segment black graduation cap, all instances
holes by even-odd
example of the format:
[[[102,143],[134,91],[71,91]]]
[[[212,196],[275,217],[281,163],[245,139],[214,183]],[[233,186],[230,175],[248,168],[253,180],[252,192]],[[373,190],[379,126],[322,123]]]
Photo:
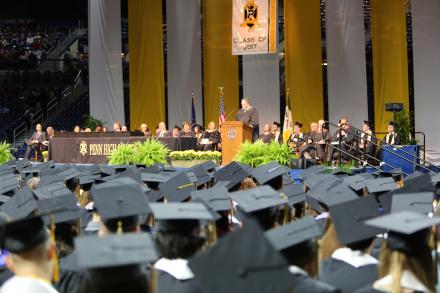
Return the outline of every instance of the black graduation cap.
[[[440,182],[440,173],[435,173],[431,175],[431,180],[434,185],[438,185]]]
[[[336,184],[343,181],[342,180],[342,179],[337,177],[337,176],[330,174],[315,174],[311,176],[310,176],[303,182],[308,188],[312,189],[319,186],[321,188],[327,188]]]
[[[368,179],[362,174],[356,174],[356,175],[344,177],[343,178],[344,183],[348,184],[353,190],[357,192],[362,190],[366,187],[366,183],[364,182]]]
[[[400,251],[408,255],[418,254],[427,244],[427,232],[429,228],[440,224],[440,217],[429,217],[423,214],[410,211],[403,211],[394,213],[366,221],[366,224],[371,226],[389,230],[387,241],[387,247],[392,250]]]
[[[322,232],[319,226],[315,220],[311,216],[306,216],[306,217],[282,226],[266,231],[265,234],[267,238],[274,248],[279,251],[296,245],[301,243],[321,236]]]
[[[367,189],[369,193],[377,193],[391,191],[395,190],[399,188],[396,183],[392,177],[382,177],[384,178],[369,179],[365,181],[365,184]]]
[[[0,207],[0,211],[6,214],[11,218],[20,219],[24,218],[28,216],[37,209],[37,201],[34,197],[32,193],[27,186],[23,186],[12,198]]]
[[[394,194],[392,200],[391,213],[395,213],[401,211],[411,211],[426,214],[433,212],[433,208],[434,192],[420,192],[416,193]]]
[[[92,187],[91,191],[93,195],[94,205],[104,221],[118,219],[126,217],[148,214],[150,211],[145,195],[139,183],[128,177],[121,177]]]
[[[196,185],[197,187],[198,179],[195,173],[190,169],[191,170],[186,170],[184,171],[187,175],[190,180],[190,182]],[[178,174],[176,172],[172,172],[172,173],[168,175],[171,177],[172,177]]]
[[[2,226],[2,236],[1,247],[12,253],[19,254],[29,251],[48,240],[49,234],[41,217],[36,216],[29,218],[11,218],[2,213],[0,216],[0,226]]]
[[[323,174],[324,173],[326,169],[325,166],[321,165],[315,165],[306,169],[300,174],[297,176],[303,181],[308,179],[308,177],[319,174]]]
[[[144,173],[156,173],[156,174],[162,171],[163,171],[163,164],[155,163],[155,164],[151,166],[147,166],[143,168],[141,172]]]
[[[282,205],[288,204],[288,200],[282,197],[281,194],[269,186],[263,186],[259,187],[235,192],[229,194],[230,198],[237,203],[241,210],[242,210],[246,213],[252,213],[257,211]]]
[[[129,177],[138,182],[142,182],[141,179],[141,174],[139,169],[129,168],[117,174],[116,178],[123,177]]]
[[[211,160],[209,160],[202,163],[198,164],[192,167],[194,168],[199,167],[210,173],[214,172],[218,166],[218,165]]]
[[[295,125],[300,128],[304,127],[303,126],[303,124],[299,122],[295,122]]]
[[[83,175],[79,177],[79,183],[82,189],[86,191],[90,190],[95,181],[100,179],[102,177],[99,175],[94,175],[88,174],[90,175]]]
[[[43,219],[46,225],[60,223],[75,220],[80,217],[80,208],[77,203],[76,199],[74,195],[69,189],[62,185],[58,185],[59,188],[55,189],[47,188],[42,188],[39,190],[39,194],[43,194],[44,196],[39,196],[37,204],[38,206],[38,214],[43,215]],[[42,193],[47,192],[46,195]]]
[[[381,215],[378,209],[377,203],[374,197],[366,197],[352,200],[335,205],[330,206],[330,214],[334,224],[338,238],[341,243],[346,245],[351,244],[374,237],[379,234],[385,232],[381,229],[365,225],[366,221]]]
[[[101,174],[101,166],[97,164],[93,164],[93,165],[85,167],[85,168],[81,170],[83,175],[97,175]]]
[[[2,195],[0,195],[0,204],[2,205],[10,200],[11,198],[10,196]]]
[[[214,178],[218,181],[229,181],[229,183],[227,187],[229,191],[230,190],[233,189],[239,185],[245,178],[249,177],[250,173],[249,172],[251,169],[246,166],[234,161],[227,165],[222,168],[221,168],[215,173]]]
[[[157,189],[159,188],[159,184],[167,181],[168,179],[165,175],[156,173],[151,173],[141,172],[141,180],[146,183],[149,187],[153,189]]]
[[[279,129],[281,126],[282,125],[278,122],[274,121],[273,124],[274,125],[276,125]]]
[[[198,187],[204,184],[208,183],[212,181],[213,177],[208,171],[203,168],[203,166],[196,166],[189,169],[193,172],[197,179],[196,186]]]
[[[314,209],[319,212],[323,211],[331,206],[358,198],[357,194],[347,185],[343,183],[338,184],[330,187],[324,186],[319,186],[309,191],[306,195],[306,202]]]
[[[59,173],[59,176],[63,177],[64,181],[66,181],[79,177],[82,173],[75,168],[73,167],[72,167],[65,170],[63,172]]]
[[[17,175],[15,174],[9,174],[0,177],[0,194],[5,194],[9,192],[13,192],[14,190],[18,189],[19,185],[19,181]]]
[[[404,186],[399,189],[394,191],[395,194],[404,193],[412,193],[424,191],[431,191],[431,192],[435,191],[435,189],[432,183],[431,176],[427,173],[417,173],[411,175],[404,179],[404,184],[402,185]]]
[[[378,178],[390,177],[394,178],[395,181],[399,181],[403,179],[403,174],[401,169],[399,168],[397,168],[390,171],[387,171],[379,170],[372,173],[370,173]]]
[[[93,269],[117,267],[130,265],[145,264],[155,261],[158,257],[153,241],[150,235],[146,233],[126,233],[109,235],[104,237],[94,236],[79,237],[75,239],[75,245],[77,252],[77,262],[79,267],[89,269]]]
[[[190,197],[190,193],[196,189],[194,183],[192,183],[186,172],[180,172],[174,176],[173,176],[166,181],[159,184],[159,189],[166,199],[171,202],[180,202],[184,201]]]
[[[186,203],[172,202],[167,204],[159,203],[150,203],[150,208],[156,220],[158,220],[158,230],[169,232],[181,232],[190,231],[200,226],[200,221],[211,221],[215,219],[213,215],[203,203],[197,202]]]
[[[41,169],[36,167],[31,166],[24,169],[22,169],[21,174],[25,176],[26,177],[30,175],[32,175],[32,177],[39,177],[42,171]]]
[[[291,185],[285,185],[283,189],[283,193],[287,196],[290,206],[298,203],[304,202],[306,196],[302,184],[293,184]]]
[[[288,270],[288,263],[274,248],[266,238],[256,222],[250,220],[243,229],[229,234],[219,240],[217,244],[195,257],[189,260],[188,264],[202,290],[206,292],[214,293],[233,292],[262,292],[262,287],[267,292],[287,292],[293,285],[293,280],[292,276]]]
[[[205,189],[191,192],[191,196],[192,200],[199,198],[203,199],[206,203],[216,211],[227,211],[231,209],[231,201],[228,195],[227,189],[223,187],[217,187],[215,188]]]
[[[253,170],[252,175],[260,185],[266,184],[278,190],[282,188],[283,184],[283,175],[289,172],[288,168],[279,164],[279,163],[273,161],[269,163],[259,167]]]

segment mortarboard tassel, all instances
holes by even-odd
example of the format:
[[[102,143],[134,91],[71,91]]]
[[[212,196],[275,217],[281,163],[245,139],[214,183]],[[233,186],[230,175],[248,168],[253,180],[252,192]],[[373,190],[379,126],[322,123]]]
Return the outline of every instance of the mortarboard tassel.
[[[215,223],[212,223],[212,222],[207,225],[207,236],[208,234],[207,244],[210,246],[214,245],[217,241],[217,234],[216,227]]]
[[[58,282],[60,277],[59,274],[59,267],[58,256],[57,252],[56,252],[53,259],[53,276],[52,278],[53,282]],[[52,241],[56,244],[55,229],[56,229],[55,222],[55,217],[56,216],[52,215],[50,217],[50,237]]]
[[[157,291],[157,272],[153,265],[151,268],[151,274],[150,291],[148,292],[156,293]]]
[[[289,211],[289,204],[286,204],[284,207],[283,225],[285,225],[289,223],[290,222]],[[281,193],[281,198],[286,199],[288,202],[288,196],[283,193]]]
[[[122,221],[118,221],[117,224],[117,234],[119,235],[123,234],[123,232]]]

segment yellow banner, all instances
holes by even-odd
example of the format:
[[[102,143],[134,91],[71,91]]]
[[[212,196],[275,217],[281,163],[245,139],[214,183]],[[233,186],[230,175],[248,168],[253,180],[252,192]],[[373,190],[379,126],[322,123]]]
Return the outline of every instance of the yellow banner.
[[[285,12],[285,52],[286,88],[290,89],[290,106],[293,121],[298,121],[304,124],[305,130],[309,129],[310,123],[323,118],[323,81],[320,14],[320,0],[284,0]]]
[[[385,112],[385,103],[404,103],[404,109],[409,112],[408,74],[407,51],[406,29],[405,0],[372,0],[372,34],[373,56],[374,88],[374,96],[375,128],[376,132],[384,132],[387,128],[387,123],[393,119],[393,115],[389,112]]]
[[[238,58],[231,55],[231,47],[232,37],[231,33],[232,15],[232,0],[204,0],[203,4],[204,58],[204,115],[205,125],[212,121],[218,123],[220,102],[218,87],[224,87],[225,114],[228,115],[227,120],[232,120],[239,107],[238,76]]]
[[[158,122],[165,120],[165,104],[163,46],[162,9],[162,0],[128,0],[129,36],[129,51],[130,65],[129,69],[130,81],[130,125],[132,129],[139,129],[141,123],[147,123],[153,133]]]

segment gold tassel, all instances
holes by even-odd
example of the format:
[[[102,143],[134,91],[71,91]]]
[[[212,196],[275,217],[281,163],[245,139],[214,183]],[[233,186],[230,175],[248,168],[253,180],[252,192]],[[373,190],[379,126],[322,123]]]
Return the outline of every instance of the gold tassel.
[[[283,225],[288,224],[290,222],[289,209],[289,204],[287,203],[284,207],[284,208]],[[281,193],[281,198],[286,199],[288,202],[288,196],[283,193]]]
[[[210,246],[214,245],[217,241],[217,234],[216,227],[215,223],[212,223],[212,222],[207,225],[207,235],[208,237],[207,242],[208,246]]]
[[[52,278],[53,282],[58,282],[60,277],[59,276],[59,265],[57,252],[56,252],[53,259],[53,276]],[[56,216],[52,215],[50,217],[51,224],[50,225],[50,238],[56,246],[55,227],[56,229],[55,222],[55,217]]]
[[[122,221],[118,221],[117,224],[117,234],[119,235],[123,234],[123,232]]]
[[[150,288],[150,292],[155,293],[157,292],[157,272],[154,267],[153,265],[151,268],[151,277]]]

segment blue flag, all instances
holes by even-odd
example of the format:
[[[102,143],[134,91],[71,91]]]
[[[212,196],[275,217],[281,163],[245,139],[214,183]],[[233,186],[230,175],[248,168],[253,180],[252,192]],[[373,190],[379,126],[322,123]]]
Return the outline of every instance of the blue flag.
[[[196,124],[196,114],[194,100],[194,94],[192,95],[191,106],[191,123],[192,125]]]

